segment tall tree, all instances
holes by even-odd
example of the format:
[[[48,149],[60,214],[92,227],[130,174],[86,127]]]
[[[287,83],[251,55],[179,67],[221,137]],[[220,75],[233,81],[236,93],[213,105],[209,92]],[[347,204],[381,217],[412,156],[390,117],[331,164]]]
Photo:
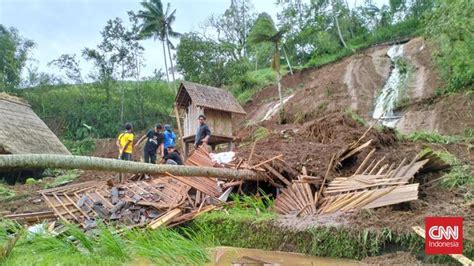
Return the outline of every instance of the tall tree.
[[[58,58],[49,62],[48,65],[49,67],[53,66],[64,72],[65,77],[67,80],[76,84],[81,84],[83,81],[81,71],[75,54],[69,55],[71,54],[63,54]],[[65,80],[64,77],[63,80]]]
[[[272,69],[276,72],[277,76],[277,84],[279,96],[280,106],[280,123],[282,123],[284,118],[284,110],[282,92],[281,84],[280,63],[280,45],[283,35],[283,31],[276,28],[274,23],[271,17],[266,13],[261,13],[258,17],[250,33],[249,37],[249,41],[254,44],[263,43],[272,43],[274,46],[274,52],[272,62]]]
[[[7,28],[0,24],[0,91],[11,91],[19,87],[21,80],[21,74],[27,62],[29,53],[36,43],[32,41],[21,37],[15,28]]]
[[[137,41],[138,37],[134,30],[129,30],[123,26],[123,22],[119,17],[113,20],[109,20],[101,33],[103,38],[102,42],[98,45],[96,49],[85,48],[82,53],[87,60],[93,61],[98,71],[90,76],[99,82],[105,88],[108,102],[110,102],[110,88],[113,82],[119,79],[123,81],[127,78],[134,77],[143,52],[143,48]],[[124,96],[125,92],[122,81],[121,88],[121,102],[120,119],[122,123],[124,119]]]
[[[174,48],[174,46],[170,40],[170,36],[172,38],[177,38],[181,36],[181,34],[177,32],[176,32],[172,29],[172,25],[176,18],[175,16],[176,10],[177,9],[173,10],[170,14],[170,5],[168,2],[166,12],[164,13],[161,34],[159,34],[165,38],[167,46],[169,59],[170,60],[171,72],[173,81],[173,85],[176,93],[175,75],[174,73],[175,71],[171,52],[171,48],[175,49]]]
[[[210,33],[214,33],[218,36],[212,36],[211,39],[224,45],[234,61],[239,61],[248,56],[248,36],[252,26],[255,22],[256,14],[249,0],[231,0],[231,4],[222,15],[208,17],[207,26],[211,29]]]
[[[167,10],[164,12],[161,0],[151,0],[147,1],[141,2],[141,6],[145,9],[138,12],[137,17],[141,20],[140,33],[140,37],[143,39],[152,38],[155,40],[159,40],[162,42],[163,54],[165,65],[165,70],[167,77],[167,81],[170,82],[168,69],[167,58],[168,57],[170,61],[173,80],[175,80],[174,73],[174,68],[170,48],[172,45],[170,38],[174,38],[180,35],[172,29],[172,24],[176,18],[175,16],[176,10],[170,11],[170,4],[167,5]]]
[[[137,16],[141,21],[139,37],[143,39],[153,38],[156,42],[157,39],[162,42],[163,54],[165,66],[165,70],[167,78],[168,83],[170,82],[168,70],[167,58],[165,44],[165,40],[161,34],[162,33],[163,17],[164,14],[163,9],[163,5],[161,0],[142,1],[141,4],[144,9],[137,12]]]

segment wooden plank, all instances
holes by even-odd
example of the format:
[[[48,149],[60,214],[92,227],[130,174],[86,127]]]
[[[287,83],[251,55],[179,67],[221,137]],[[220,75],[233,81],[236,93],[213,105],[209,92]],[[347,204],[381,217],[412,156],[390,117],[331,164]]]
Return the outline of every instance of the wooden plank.
[[[335,159],[335,155],[334,153],[331,159],[326,172],[322,183],[319,191],[316,195],[315,193],[315,202],[317,203],[321,196],[321,194],[323,190],[324,185],[329,173],[330,169],[331,169]]]
[[[461,254],[450,254],[448,255],[455,259],[463,265],[467,265],[466,266],[470,265],[474,265],[473,261]],[[425,229],[424,229],[419,226],[412,226],[412,228],[415,232],[417,234],[423,238],[424,240],[425,238]]]
[[[152,221],[148,224],[148,227],[152,229],[156,229],[171,222],[172,219],[176,217],[182,213],[181,209],[173,209],[156,219]]]
[[[262,166],[262,165],[277,159],[278,158],[284,157],[283,156],[283,154],[279,154],[281,155],[278,155],[262,162],[258,163],[258,164],[251,167],[252,169],[257,168],[260,166]]]
[[[416,184],[412,184],[394,187],[394,188],[378,198],[374,200],[362,207],[364,209],[380,207],[390,205],[413,200],[418,198],[418,189],[419,185],[417,182]],[[403,193],[406,192],[410,197],[404,196],[406,197],[402,197],[398,195]]]
[[[58,215],[67,225],[69,222],[54,206],[54,205],[50,200],[45,194],[42,194],[43,197],[48,204],[50,206],[54,209],[53,210],[57,216]]]
[[[350,147],[346,150],[349,151],[350,149],[350,152],[349,152],[341,158],[340,157],[339,162],[341,162],[350,157],[361,151],[363,149],[367,147],[371,144],[372,140],[370,140],[356,148],[352,148]]]
[[[272,167],[269,165],[265,163],[264,165],[263,163],[263,167],[270,171],[270,172],[283,182],[285,185],[290,186],[291,186],[291,182],[290,182],[282,175]]]
[[[366,157],[361,164],[357,169],[353,175],[356,175],[360,173],[365,165],[369,159],[373,154],[375,151],[375,149],[372,149]]]
[[[174,103],[173,107],[176,119],[176,122],[178,127],[178,131],[179,137],[181,141],[182,153],[185,159],[187,158],[187,154],[185,154],[184,149],[185,145],[184,141],[184,137],[183,132],[181,126],[180,117],[177,105],[175,104]]]

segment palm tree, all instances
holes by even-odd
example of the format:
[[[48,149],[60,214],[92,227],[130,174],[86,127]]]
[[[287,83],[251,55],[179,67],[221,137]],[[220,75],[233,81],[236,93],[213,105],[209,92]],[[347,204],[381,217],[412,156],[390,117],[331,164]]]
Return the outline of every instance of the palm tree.
[[[249,35],[249,41],[254,44],[263,43],[272,43],[274,46],[274,52],[271,65],[272,65],[272,69],[276,72],[277,76],[277,83],[280,105],[280,123],[284,122],[283,121],[284,115],[284,111],[282,94],[281,85],[280,62],[280,43],[282,39],[283,35],[283,30],[278,31],[271,17],[266,13],[260,13]]]
[[[142,20],[142,24],[140,26],[140,33],[139,35],[141,39],[145,39],[152,38],[155,40],[159,39],[162,43],[163,53],[165,64],[165,68],[168,84],[169,87],[169,77],[165,45],[166,40],[161,33],[162,33],[163,23],[163,17],[164,15],[163,10],[163,6],[161,0],[150,0],[141,2],[141,6],[145,9],[138,12],[137,17]]]
[[[170,47],[174,50],[174,46],[172,43],[169,38],[171,37],[174,38],[181,36],[181,34],[177,32],[174,31],[171,26],[174,21],[175,21],[176,17],[175,18],[176,9],[169,13],[170,8],[170,4],[168,2],[167,7],[167,9],[163,17],[162,25],[162,29],[160,33],[160,36],[166,40],[168,51],[169,60],[170,60],[172,78],[173,80],[173,85],[176,92],[176,88],[174,72],[174,68]]]
[[[148,1],[141,2],[141,4],[145,10],[139,10],[137,17],[142,20],[140,35],[141,38],[151,38],[160,40],[162,43],[163,53],[165,64],[165,69],[168,83],[170,82],[168,68],[167,59],[167,55],[170,61],[173,81],[173,85],[175,80],[174,72],[174,68],[171,55],[170,46],[173,47],[169,37],[177,37],[181,34],[174,32],[171,26],[175,19],[175,10],[170,13],[170,4],[168,3],[166,12],[164,12],[161,0],[150,0]]]

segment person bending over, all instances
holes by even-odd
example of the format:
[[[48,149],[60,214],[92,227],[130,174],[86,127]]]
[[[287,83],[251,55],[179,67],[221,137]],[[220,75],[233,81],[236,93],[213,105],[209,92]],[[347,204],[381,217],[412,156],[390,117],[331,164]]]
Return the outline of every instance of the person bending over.
[[[183,165],[183,162],[179,153],[176,149],[174,145],[170,145],[167,149],[168,153],[167,154],[164,158],[164,160],[166,164],[177,165]]]
[[[147,139],[144,149],[144,159],[145,163],[156,164],[157,158],[157,151],[161,155],[161,159],[164,155],[164,150],[163,146],[164,138],[162,132],[162,124],[157,124],[154,129],[149,131],[146,135],[142,136],[137,142],[135,146],[137,146],[141,143],[146,139]]]

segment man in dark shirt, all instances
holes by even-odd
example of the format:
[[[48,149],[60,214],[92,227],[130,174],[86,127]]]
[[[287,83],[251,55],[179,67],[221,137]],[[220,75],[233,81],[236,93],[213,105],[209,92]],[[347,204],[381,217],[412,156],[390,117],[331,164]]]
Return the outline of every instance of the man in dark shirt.
[[[164,160],[166,164],[179,165],[183,165],[183,163],[180,155],[178,151],[176,150],[174,145],[170,145],[167,149],[167,154],[164,158]]]
[[[211,135],[211,132],[208,126],[205,122],[206,122],[206,117],[203,115],[199,115],[198,119],[199,123],[199,127],[198,127],[196,132],[195,141],[194,145],[196,149],[203,144],[207,144]]]
[[[161,155],[161,159],[164,155],[164,138],[162,132],[161,134],[162,129],[162,125],[161,124],[157,124],[154,130],[150,130],[147,134],[141,137],[138,141],[135,146],[138,146],[146,137],[147,139],[144,149],[144,159],[146,163],[150,163],[155,164],[157,159],[157,151],[159,148],[159,154]]]

